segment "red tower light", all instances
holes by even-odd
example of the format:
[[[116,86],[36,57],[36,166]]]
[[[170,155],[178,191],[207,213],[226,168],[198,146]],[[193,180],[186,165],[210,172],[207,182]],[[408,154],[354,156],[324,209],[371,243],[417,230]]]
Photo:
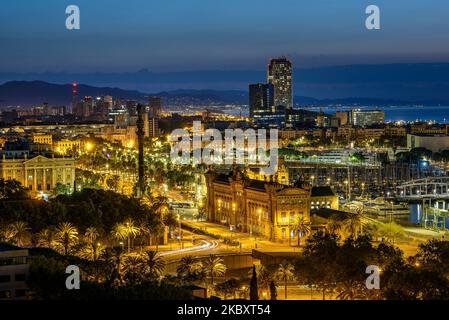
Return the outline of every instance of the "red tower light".
[[[72,85],[72,93],[75,95],[77,95],[77,88],[78,84],[75,82],[73,82]]]

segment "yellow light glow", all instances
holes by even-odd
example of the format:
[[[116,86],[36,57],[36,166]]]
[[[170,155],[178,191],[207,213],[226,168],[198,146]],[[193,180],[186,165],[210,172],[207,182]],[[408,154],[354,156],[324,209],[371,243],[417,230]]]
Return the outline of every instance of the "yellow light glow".
[[[133,140],[129,140],[127,143],[127,148],[133,148],[134,146],[134,141]]]

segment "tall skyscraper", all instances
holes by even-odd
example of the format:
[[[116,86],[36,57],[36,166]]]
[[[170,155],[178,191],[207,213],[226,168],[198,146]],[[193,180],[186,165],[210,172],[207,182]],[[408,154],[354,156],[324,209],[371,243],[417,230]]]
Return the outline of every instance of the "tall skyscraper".
[[[159,119],[162,109],[162,105],[161,98],[159,97],[150,97],[149,106],[149,137],[153,138],[154,137],[158,137],[159,135]]]
[[[287,111],[293,109],[292,82],[292,66],[291,62],[284,57],[280,58],[271,60],[267,68],[267,82],[274,86],[274,104],[276,107],[281,105],[285,107]]]
[[[249,84],[249,105],[250,117],[252,118],[256,115],[260,113],[272,112],[274,105],[274,88],[272,84],[265,84],[260,83],[256,84]]]

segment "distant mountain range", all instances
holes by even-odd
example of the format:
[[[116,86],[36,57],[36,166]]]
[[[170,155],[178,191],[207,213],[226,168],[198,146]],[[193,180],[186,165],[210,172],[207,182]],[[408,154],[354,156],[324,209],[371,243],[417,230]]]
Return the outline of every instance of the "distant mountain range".
[[[110,95],[117,99],[135,100],[139,102],[147,102],[149,97],[153,95],[161,96],[166,104],[174,106],[190,105],[197,106],[236,104],[242,104],[247,103],[248,97],[247,92],[241,91],[197,90],[176,90],[168,92],[161,92],[149,94],[136,91],[110,87],[98,87],[81,84],[78,84],[78,98],[81,99],[85,96],[90,96],[94,97],[101,96]],[[45,102],[51,105],[67,105],[71,103],[72,99],[72,84],[54,84],[41,81],[11,81],[0,85],[0,107],[11,106],[31,106],[41,104]]]
[[[53,104],[66,104],[71,102],[71,92],[70,83],[75,81],[82,84],[79,88],[80,96],[88,95],[95,96],[108,94],[117,97],[146,101],[149,95],[162,95],[169,105],[203,105],[248,104],[248,84],[266,81],[265,71],[191,71],[158,73],[145,70],[132,73],[98,73],[82,74],[60,73],[0,73],[0,106],[11,105],[33,105],[45,102]],[[293,77],[294,83],[295,103],[304,104],[325,105],[329,104],[392,105],[398,104],[449,105],[449,63],[422,63],[416,64],[354,65],[305,69],[295,69]]]
[[[81,84],[78,84],[78,98],[81,99],[85,96],[91,96],[95,97],[99,96],[110,95],[117,99],[135,100],[139,102],[147,102],[149,97],[153,95],[161,96],[166,106],[219,106],[231,104],[244,105],[248,104],[248,92],[236,90],[182,90],[164,91],[151,94],[141,92],[133,90],[124,90],[119,88],[107,87],[98,87]],[[13,106],[21,106],[28,107],[41,104],[45,102],[51,105],[70,105],[72,98],[72,88],[71,84],[54,84],[41,81],[11,81],[0,85],[0,107]],[[339,104],[346,105],[402,105],[413,104],[416,102],[412,101],[385,99],[363,98],[319,99],[301,96],[295,96],[294,100],[297,104],[308,105],[335,105]],[[430,100],[428,104],[433,104]]]

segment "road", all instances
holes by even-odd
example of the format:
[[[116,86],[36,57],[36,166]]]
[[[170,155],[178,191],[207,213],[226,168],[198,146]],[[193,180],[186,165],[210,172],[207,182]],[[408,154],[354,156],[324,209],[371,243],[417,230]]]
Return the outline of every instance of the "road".
[[[218,247],[219,247],[219,242],[214,240],[200,240],[200,245],[190,247],[181,249],[177,249],[168,251],[161,252],[159,256],[166,258],[173,258],[177,259],[181,256],[188,255],[211,253]]]

